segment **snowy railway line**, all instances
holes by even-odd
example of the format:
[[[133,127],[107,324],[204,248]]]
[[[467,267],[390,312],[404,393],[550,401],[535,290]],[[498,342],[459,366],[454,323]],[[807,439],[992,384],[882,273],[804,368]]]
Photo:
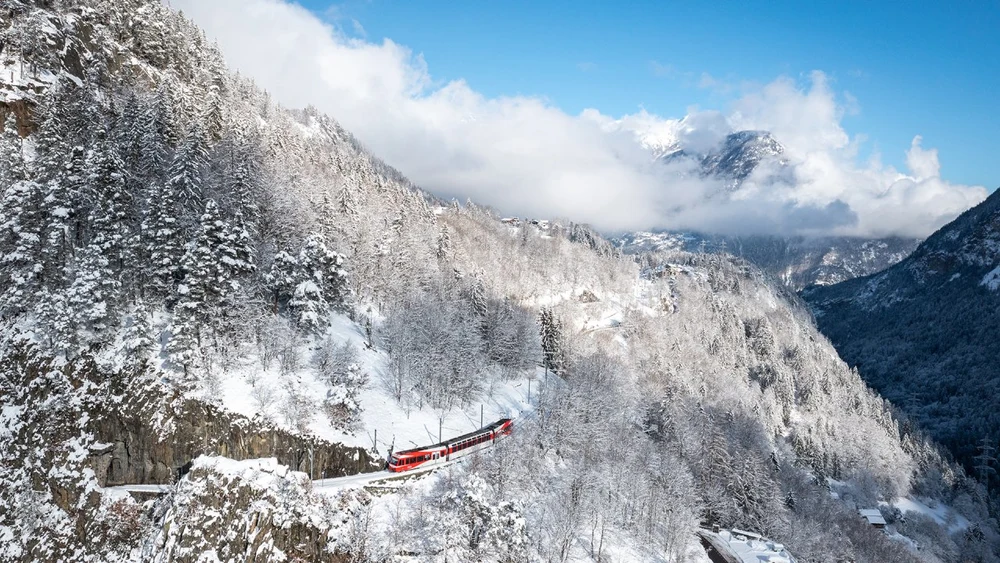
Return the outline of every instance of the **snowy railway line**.
[[[473,453],[491,448],[499,438],[510,434],[513,424],[512,419],[503,419],[473,432],[430,446],[408,450],[391,455],[389,464],[395,459],[405,458],[438,448],[445,448],[450,452],[423,463],[415,462],[406,464],[405,469],[393,470],[387,469],[332,478],[314,479],[312,482],[314,489],[329,491],[366,486],[383,481],[400,481],[412,476],[423,475],[462,462]],[[105,487],[106,491],[119,491],[129,493],[162,495],[172,491],[176,484],[127,484]],[[488,435],[491,439],[473,443],[468,439]],[[458,446],[467,441],[473,446],[464,449]],[[532,411],[519,418],[525,420],[532,418]]]

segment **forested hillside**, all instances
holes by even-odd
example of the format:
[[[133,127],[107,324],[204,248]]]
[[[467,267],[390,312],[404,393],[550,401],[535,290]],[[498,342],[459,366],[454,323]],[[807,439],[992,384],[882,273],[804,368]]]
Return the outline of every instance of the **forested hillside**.
[[[584,225],[553,221],[507,222],[473,203],[440,202],[375,157],[327,115],[279,107],[247,78],[232,74],[198,28],[156,0],[5,1],[0,12],[0,111],[5,122],[0,150],[0,398],[0,561],[207,560],[430,561],[705,560],[694,533],[699,526],[747,527],[787,544],[800,561],[997,561],[998,535],[984,489],[863,383],[814,327],[809,313],[795,295],[741,259],[678,252],[639,264]],[[408,421],[459,418],[477,404],[500,405],[501,389],[535,386],[513,436],[470,462],[387,489],[318,491],[303,472],[328,476],[378,469],[385,446],[357,447],[379,423],[406,427]],[[900,500],[918,495],[942,506],[948,520],[898,513]],[[141,502],[108,486],[128,483],[170,484],[168,495]],[[860,521],[855,509],[880,504],[894,524],[891,536]]]
[[[831,338],[844,358],[857,367],[866,380],[925,427],[933,437],[950,447],[969,469],[997,484],[992,457],[1000,427],[1000,417],[993,400],[1000,384],[993,352],[1000,329],[1000,296],[997,269],[1000,264],[1000,193],[994,192],[989,198],[931,236],[907,260],[879,274],[826,288],[817,288],[804,294],[816,311],[820,328]]]

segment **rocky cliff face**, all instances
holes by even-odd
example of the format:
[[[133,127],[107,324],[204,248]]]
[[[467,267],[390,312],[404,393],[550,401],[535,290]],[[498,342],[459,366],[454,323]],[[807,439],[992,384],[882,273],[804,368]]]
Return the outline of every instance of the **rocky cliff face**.
[[[103,415],[91,423],[96,441],[107,446],[99,447],[93,458],[92,467],[101,486],[140,483],[171,483],[188,470],[193,459],[202,454],[220,455],[235,459],[274,457],[282,464],[307,473],[312,471],[314,478],[326,478],[354,474],[379,469],[380,463],[366,450],[333,444],[314,437],[295,435],[259,420],[250,420],[225,411],[214,405],[190,400],[162,401],[167,398],[152,392]]]
[[[221,455],[235,459],[266,458],[306,473],[310,470],[309,452],[313,453],[312,469],[319,478],[376,470],[382,465],[364,449],[347,447],[284,431],[265,421],[247,419],[208,404],[178,397],[139,367],[123,371],[108,370],[89,357],[68,364],[51,360],[27,344],[13,345],[0,362],[0,393],[4,404],[0,420],[0,457],[4,466],[0,484],[0,504],[9,508],[0,512],[0,560],[25,561],[57,561],[86,559],[77,552],[84,546],[103,558],[116,551],[123,557],[134,557],[149,521],[131,500],[115,500],[101,490],[104,486],[140,483],[172,483],[191,468],[200,454]],[[319,531],[282,531],[297,546],[304,537],[319,537]],[[239,503],[238,497],[223,502]]]

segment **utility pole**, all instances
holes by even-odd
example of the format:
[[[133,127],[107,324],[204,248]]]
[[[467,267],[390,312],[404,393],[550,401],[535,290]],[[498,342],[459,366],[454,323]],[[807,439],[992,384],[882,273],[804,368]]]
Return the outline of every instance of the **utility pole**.
[[[443,418],[439,416],[439,438],[438,442],[440,443],[442,440],[442,430]]]
[[[484,419],[483,420],[484,414],[484,407],[481,403],[481,408],[480,427],[478,428],[482,428],[483,427]]]

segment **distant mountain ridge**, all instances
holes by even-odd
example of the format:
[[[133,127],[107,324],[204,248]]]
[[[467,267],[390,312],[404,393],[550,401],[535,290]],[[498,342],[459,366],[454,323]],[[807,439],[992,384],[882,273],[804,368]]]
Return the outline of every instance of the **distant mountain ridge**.
[[[727,252],[744,258],[776,277],[796,291],[812,285],[829,285],[880,271],[900,261],[918,246],[920,239],[897,237],[874,239],[835,236],[815,237],[771,235],[729,235],[667,230],[661,231],[642,231],[613,235],[612,242],[626,254],[680,250],[690,252]],[[679,138],[647,136],[640,139],[658,161],[668,164],[688,159],[694,161],[699,175],[721,181],[725,192],[738,192],[755,171],[763,165],[774,166],[767,172],[778,173],[786,169],[785,147],[768,131],[742,130],[729,133],[718,146],[703,154],[683,147]]]
[[[897,237],[877,239],[865,239],[849,237],[816,237],[765,235],[715,235],[691,232],[671,231],[654,232],[640,231],[620,235],[612,238],[612,242],[626,254],[666,251],[706,252],[712,253],[723,252],[744,258],[772,275],[791,288],[797,291],[813,285],[831,285],[880,271],[904,259],[918,246],[921,240]]]
[[[1000,374],[996,367],[997,342],[1000,335],[1000,227],[1000,190],[928,238],[910,257],[883,272],[828,287],[815,287],[802,293],[815,312],[820,330],[830,338],[846,362],[858,366],[863,377],[883,394],[919,420],[937,438],[968,462],[977,451],[976,442],[984,437],[994,439],[1000,432],[1000,413],[996,408],[996,398],[1000,392]]]

